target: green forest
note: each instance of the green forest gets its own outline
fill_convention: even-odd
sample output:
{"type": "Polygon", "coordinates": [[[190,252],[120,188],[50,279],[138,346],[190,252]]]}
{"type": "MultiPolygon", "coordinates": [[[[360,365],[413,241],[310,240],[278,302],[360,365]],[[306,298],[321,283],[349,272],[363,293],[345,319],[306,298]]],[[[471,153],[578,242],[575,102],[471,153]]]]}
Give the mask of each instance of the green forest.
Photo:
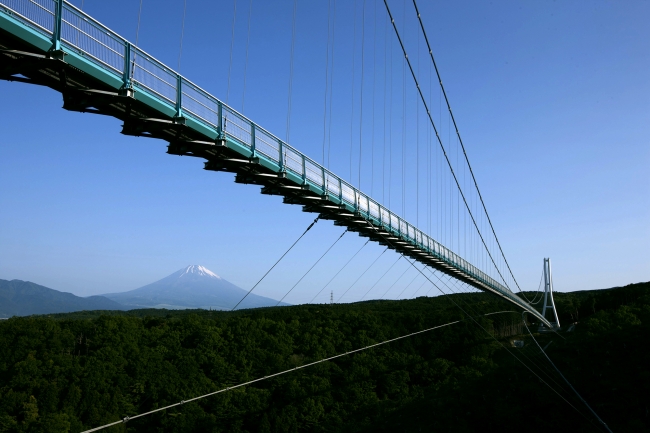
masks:
{"type": "MultiPolygon", "coordinates": [[[[352,304],[308,305],[227,312],[199,310],[92,311],[46,316],[15,317],[0,322],[0,432],[80,432],[84,430],[341,353],[456,320],[462,322],[325,362],[107,428],[106,432],[458,432],[493,431],[505,432],[604,431],[552,368],[523,326],[521,312],[487,313],[514,309],[508,304],[488,294],[474,293],[399,301],[371,301],[352,304]],[[515,347],[514,340],[524,341],[523,347],[515,347]]],[[[538,333],[537,324],[529,323],[531,331],[554,363],[614,432],[650,432],[650,282],[613,289],[557,294],[555,299],[563,328],[561,333],[538,333]]]]}

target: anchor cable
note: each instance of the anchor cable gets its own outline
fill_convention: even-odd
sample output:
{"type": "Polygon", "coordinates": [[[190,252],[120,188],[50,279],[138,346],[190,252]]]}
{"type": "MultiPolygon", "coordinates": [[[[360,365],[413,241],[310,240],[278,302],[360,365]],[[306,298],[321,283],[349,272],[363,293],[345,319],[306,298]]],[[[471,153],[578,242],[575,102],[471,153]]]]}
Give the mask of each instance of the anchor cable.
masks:
{"type": "Polygon", "coordinates": [[[343,266],[328,282],[311,300],[309,303],[313,303],[313,302],[322,292],[348,265],[365,247],[370,241],[371,240],[367,240],[362,246],[343,266]]]}
{"type": "Polygon", "coordinates": [[[341,239],[348,231],[347,228],[336,240],[316,261],[303,275],[285,295],[280,299],[276,305],[277,307],[291,292],[304,278],[326,255],[341,239]]]}
{"type": "Polygon", "coordinates": [[[317,217],[298,238],[289,248],[273,265],[247,293],[230,311],[234,311],[241,303],[260,283],[275,267],[293,248],[304,236],[318,221],[320,217],[317,217]]]}

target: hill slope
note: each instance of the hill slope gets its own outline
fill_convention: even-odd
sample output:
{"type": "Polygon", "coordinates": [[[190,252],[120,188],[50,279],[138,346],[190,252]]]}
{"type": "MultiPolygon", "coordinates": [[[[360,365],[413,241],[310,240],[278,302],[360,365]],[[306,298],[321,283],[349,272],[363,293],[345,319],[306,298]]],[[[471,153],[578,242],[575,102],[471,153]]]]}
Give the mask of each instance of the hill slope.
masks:
{"type": "MultiPolygon", "coordinates": [[[[14,318],[0,323],[0,432],[77,432],[287,369],[289,373],[131,421],[119,427],[126,432],[324,432],[359,433],[392,432],[522,432],[585,432],[600,431],[565,402],[564,398],[583,414],[587,412],[553,372],[530,337],[513,334],[522,317],[518,312],[480,317],[482,313],[506,310],[508,304],[487,293],[453,295],[455,301],[473,312],[481,326],[500,339],[496,341],[469,320],[295,371],[294,367],[429,327],[463,319],[458,309],[445,297],[397,301],[371,301],[354,304],[314,305],[234,311],[143,311],[70,313],[49,317],[14,318]],[[562,395],[561,399],[513,357],[513,353],[562,395]],[[526,340],[523,348],[511,347],[511,338],[526,340]]],[[[545,351],[614,432],[647,432],[650,427],[650,351],[645,343],[650,336],[650,283],[614,289],[573,294],[555,294],[581,318],[572,333],[536,335],[545,351]]]]}
{"type": "Polygon", "coordinates": [[[61,313],[86,310],[124,310],[123,306],[116,302],[102,296],[93,296],[85,298],[76,296],[70,293],[62,292],[39,285],[31,282],[19,280],[0,280],[0,317],[23,316],[37,314],[61,313]]]}

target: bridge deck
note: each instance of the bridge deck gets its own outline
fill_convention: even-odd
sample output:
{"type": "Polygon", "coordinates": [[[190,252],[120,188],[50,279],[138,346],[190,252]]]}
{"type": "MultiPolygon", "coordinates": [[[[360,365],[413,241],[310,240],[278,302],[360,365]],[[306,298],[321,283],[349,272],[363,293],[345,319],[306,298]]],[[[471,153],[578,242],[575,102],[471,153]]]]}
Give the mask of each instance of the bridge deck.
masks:
{"type": "Polygon", "coordinates": [[[411,258],[447,274],[478,289],[493,293],[528,311],[549,327],[547,320],[531,306],[485,273],[345,181],[144,52],[70,4],[53,0],[0,0],[0,79],[43,85],[62,92],[64,109],[112,116],[123,121],[123,134],[161,139],[169,142],[167,153],[205,158],[205,170],[236,172],[235,182],[261,185],[263,194],[282,195],[285,203],[302,205],[303,211],[316,213],[411,258]]]}

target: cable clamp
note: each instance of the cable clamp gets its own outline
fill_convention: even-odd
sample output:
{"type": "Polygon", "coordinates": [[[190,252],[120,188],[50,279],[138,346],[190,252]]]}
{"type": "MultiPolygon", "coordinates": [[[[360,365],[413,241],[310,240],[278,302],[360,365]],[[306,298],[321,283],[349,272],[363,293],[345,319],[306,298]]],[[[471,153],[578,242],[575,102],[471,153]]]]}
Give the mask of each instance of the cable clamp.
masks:
{"type": "Polygon", "coordinates": [[[123,423],[125,423],[130,420],[130,417],[129,416],[125,416],[123,419],[123,423]]]}
{"type": "Polygon", "coordinates": [[[179,404],[181,405],[185,404],[185,400],[181,400],[179,404]]]}

